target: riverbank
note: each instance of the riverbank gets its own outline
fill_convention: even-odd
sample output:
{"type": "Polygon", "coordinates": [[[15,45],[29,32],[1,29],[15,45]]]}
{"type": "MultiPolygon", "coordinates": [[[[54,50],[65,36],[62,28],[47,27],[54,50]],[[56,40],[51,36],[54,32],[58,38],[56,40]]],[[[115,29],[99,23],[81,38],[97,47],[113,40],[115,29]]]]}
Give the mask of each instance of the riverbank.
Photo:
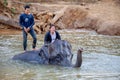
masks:
{"type": "MultiPolygon", "coordinates": [[[[115,35],[120,36],[120,8],[119,4],[115,2],[115,0],[100,0],[93,3],[88,3],[80,2],[79,4],[66,2],[54,3],[34,3],[36,2],[29,3],[31,6],[31,11],[33,14],[35,18],[35,23],[34,28],[35,30],[38,34],[45,33],[49,28],[48,24],[50,23],[54,23],[56,25],[57,29],[82,29],[93,30],[100,34],[109,35],[115,35]]],[[[6,25],[7,24],[12,27],[10,28],[12,29],[17,28],[16,23],[19,27],[19,23],[18,22],[20,13],[24,11],[23,6],[27,3],[25,2],[19,2],[19,0],[16,1],[12,0],[14,1],[10,4],[15,6],[7,6],[7,8],[3,6],[1,8],[0,15],[2,15],[1,22],[2,22],[6,25]],[[2,8],[5,8],[3,10],[2,12],[2,8]],[[11,11],[13,12],[15,13],[11,13],[11,11]],[[9,20],[8,22],[5,20],[9,20]],[[5,17],[2,16],[7,16],[5,17]],[[3,21],[4,19],[4,23],[3,21]],[[14,21],[15,19],[15,23],[14,21]],[[9,25],[8,23],[9,21],[9,25]],[[11,23],[12,22],[14,23],[11,23]]],[[[6,26],[4,28],[2,25],[2,29],[6,29],[6,26]]],[[[0,28],[1,30],[1,25],[0,28]]]]}
{"type": "Polygon", "coordinates": [[[16,35],[21,34],[22,31],[21,30],[9,29],[0,29],[0,35],[16,35]]]}

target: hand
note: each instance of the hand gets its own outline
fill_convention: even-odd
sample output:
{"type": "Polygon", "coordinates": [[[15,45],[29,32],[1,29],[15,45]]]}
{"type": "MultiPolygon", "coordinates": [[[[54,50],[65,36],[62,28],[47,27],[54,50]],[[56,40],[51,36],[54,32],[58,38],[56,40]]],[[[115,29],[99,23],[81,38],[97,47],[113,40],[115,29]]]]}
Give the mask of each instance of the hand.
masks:
{"type": "Polygon", "coordinates": [[[27,32],[31,31],[30,30],[29,26],[27,29],[27,32]]]}
{"type": "Polygon", "coordinates": [[[24,31],[27,33],[28,33],[27,29],[28,28],[24,27],[24,31]]]}

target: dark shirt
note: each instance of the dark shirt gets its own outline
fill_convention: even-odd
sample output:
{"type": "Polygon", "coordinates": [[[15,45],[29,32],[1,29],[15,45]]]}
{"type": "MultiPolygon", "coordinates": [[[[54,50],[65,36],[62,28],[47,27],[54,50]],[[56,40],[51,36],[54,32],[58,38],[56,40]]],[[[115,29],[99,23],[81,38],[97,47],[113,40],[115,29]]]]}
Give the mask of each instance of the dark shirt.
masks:
{"type": "Polygon", "coordinates": [[[30,30],[32,28],[33,29],[34,22],[34,18],[32,14],[27,14],[23,13],[20,15],[19,22],[21,27],[23,28],[24,27],[28,28],[29,26],[30,30]]]}
{"type": "MultiPolygon", "coordinates": [[[[52,42],[52,38],[49,30],[45,35],[44,40],[44,44],[47,44],[52,42]]],[[[58,32],[56,31],[55,30],[56,35],[56,39],[61,40],[61,38],[58,32]]]]}

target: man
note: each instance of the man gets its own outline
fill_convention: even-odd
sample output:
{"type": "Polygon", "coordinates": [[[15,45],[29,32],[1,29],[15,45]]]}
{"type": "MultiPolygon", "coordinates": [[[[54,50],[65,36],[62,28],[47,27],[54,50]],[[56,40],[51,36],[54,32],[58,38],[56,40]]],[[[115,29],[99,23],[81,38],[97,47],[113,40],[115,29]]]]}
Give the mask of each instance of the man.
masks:
{"type": "Polygon", "coordinates": [[[56,25],[50,24],[50,26],[49,30],[45,35],[44,40],[44,44],[52,43],[57,39],[61,40],[61,38],[58,32],[56,31],[55,26],[56,25]]]}
{"type": "Polygon", "coordinates": [[[33,42],[32,47],[34,51],[35,49],[37,40],[35,32],[33,28],[34,22],[34,18],[32,14],[30,12],[30,7],[31,6],[27,5],[23,8],[25,9],[24,13],[21,14],[19,20],[20,26],[22,27],[23,31],[23,45],[25,52],[27,49],[27,37],[29,32],[30,34],[31,35],[33,39],[33,42]]]}

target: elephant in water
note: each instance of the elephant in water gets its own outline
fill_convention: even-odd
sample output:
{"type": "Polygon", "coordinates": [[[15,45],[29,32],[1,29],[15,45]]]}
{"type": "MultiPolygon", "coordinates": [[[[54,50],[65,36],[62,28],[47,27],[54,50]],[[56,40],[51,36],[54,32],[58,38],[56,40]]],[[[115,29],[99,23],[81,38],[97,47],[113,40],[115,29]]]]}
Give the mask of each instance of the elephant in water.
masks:
{"type": "Polygon", "coordinates": [[[21,60],[27,62],[33,63],[44,64],[56,65],[69,67],[73,66],[71,67],[80,67],[82,63],[82,49],[79,49],[77,53],[77,55],[76,64],[74,65],[72,65],[72,59],[73,55],[71,51],[71,47],[72,48],[69,42],[68,42],[64,40],[56,40],[56,41],[50,44],[46,44],[42,46],[39,50],[27,51],[23,53],[18,54],[13,57],[13,60],[21,60]]]}

